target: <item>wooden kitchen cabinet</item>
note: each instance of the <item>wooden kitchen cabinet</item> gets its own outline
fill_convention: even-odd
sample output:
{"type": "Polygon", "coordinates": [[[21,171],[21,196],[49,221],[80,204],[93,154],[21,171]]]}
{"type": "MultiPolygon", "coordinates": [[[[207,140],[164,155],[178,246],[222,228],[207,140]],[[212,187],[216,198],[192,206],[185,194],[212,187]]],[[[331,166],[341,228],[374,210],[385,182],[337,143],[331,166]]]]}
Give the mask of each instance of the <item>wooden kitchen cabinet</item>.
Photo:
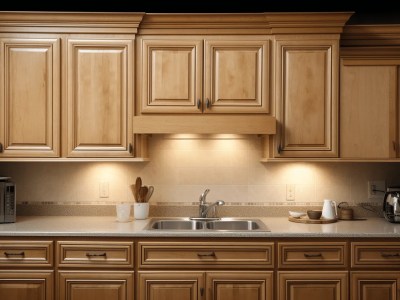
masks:
{"type": "Polygon", "coordinates": [[[59,271],[58,298],[60,300],[132,300],[134,288],[133,287],[134,282],[133,275],[134,271],[59,271]]]}
{"type": "Polygon", "coordinates": [[[53,35],[41,35],[37,37],[31,35],[27,37],[0,37],[0,149],[0,158],[5,157],[60,157],[60,152],[60,42],[60,38],[53,35]]]}
{"type": "Polygon", "coordinates": [[[269,113],[269,38],[265,36],[202,36],[194,35],[182,37],[173,35],[157,36],[152,35],[148,36],[138,36],[137,43],[137,73],[137,97],[140,106],[139,111],[144,114],[149,113],[269,113]]]}
{"type": "Polygon", "coordinates": [[[277,135],[271,138],[269,155],[274,158],[305,158],[338,157],[338,95],[339,39],[337,35],[298,35],[296,36],[277,36],[275,46],[275,71],[276,89],[275,93],[276,115],[278,126],[277,135]]]}
{"type": "Polygon", "coordinates": [[[122,39],[107,36],[101,37],[97,36],[90,38],[69,38],[67,42],[67,54],[66,58],[67,74],[66,88],[67,92],[67,110],[63,112],[67,122],[66,157],[132,157],[133,138],[131,120],[133,113],[132,85],[133,71],[133,39],[122,39]]]}
{"type": "Polygon", "coordinates": [[[282,271],[278,273],[278,300],[322,300],[320,299],[329,300],[348,300],[348,275],[347,271],[282,271]]]}
{"type": "Polygon", "coordinates": [[[191,300],[200,299],[239,300],[243,299],[250,300],[272,300],[273,294],[273,272],[247,271],[194,272],[186,271],[143,271],[139,273],[139,300],[191,300]]]}
{"type": "Polygon", "coordinates": [[[54,281],[53,277],[54,277],[53,271],[25,270],[21,271],[11,270],[13,271],[0,270],[0,299],[9,300],[50,300],[54,299],[54,281]]]}
{"type": "Polygon", "coordinates": [[[356,272],[351,272],[351,300],[373,300],[377,299],[382,300],[393,300],[400,299],[400,276],[397,272],[389,271],[379,271],[371,272],[360,271],[356,272]]]}
{"type": "Polygon", "coordinates": [[[340,157],[345,159],[364,160],[381,160],[396,159],[399,154],[399,128],[400,124],[398,115],[399,99],[398,91],[400,86],[399,79],[400,56],[398,54],[399,48],[393,49],[386,49],[381,47],[367,48],[362,49],[348,48],[342,49],[341,70],[340,99],[340,157]]]}
{"type": "Polygon", "coordinates": [[[38,240],[34,241],[30,240],[14,240],[9,238],[5,240],[0,239],[0,299],[13,300],[50,300],[54,299],[53,243],[51,240],[42,241],[38,240]]]}

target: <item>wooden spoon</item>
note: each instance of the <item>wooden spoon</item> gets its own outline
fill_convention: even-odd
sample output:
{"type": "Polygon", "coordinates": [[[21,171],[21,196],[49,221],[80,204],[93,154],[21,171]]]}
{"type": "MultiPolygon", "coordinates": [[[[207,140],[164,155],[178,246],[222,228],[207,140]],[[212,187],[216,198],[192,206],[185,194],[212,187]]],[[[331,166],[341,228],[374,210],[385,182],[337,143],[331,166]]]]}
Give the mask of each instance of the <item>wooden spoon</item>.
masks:
{"type": "Polygon", "coordinates": [[[136,178],[135,187],[135,195],[136,193],[135,200],[136,198],[138,202],[140,202],[139,193],[140,193],[140,189],[142,185],[142,181],[140,177],[138,177],[136,178]]]}
{"type": "Polygon", "coordinates": [[[150,199],[154,191],[154,187],[153,186],[149,186],[148,188],[148,192],[146,197],[145,202],[149,202],[150,199]]]}
{"type": "Polygon", "coordinates": [[[140,188],[139,195],[139,202],[143,203],[146,202],[146,198],[148,193],[148,187],[146,186],[144,186],[140,188]]]}

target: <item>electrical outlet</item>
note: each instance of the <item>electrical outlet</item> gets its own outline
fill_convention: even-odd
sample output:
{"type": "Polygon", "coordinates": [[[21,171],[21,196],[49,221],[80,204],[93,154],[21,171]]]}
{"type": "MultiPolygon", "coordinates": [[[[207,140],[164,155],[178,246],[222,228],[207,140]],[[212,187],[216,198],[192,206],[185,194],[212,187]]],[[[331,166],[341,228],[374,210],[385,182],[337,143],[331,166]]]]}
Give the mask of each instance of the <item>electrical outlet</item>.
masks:
{"type": "Polygon", "coordinates": [[[106,181],[101,181],[99,185],[99,197],[102,198],[108,198],[109,196],[109,183],[106,181]]]}
{"type": "Polygon", "coordinates": [[[386,189],[386,184],[384,180],[378,180],[376,181],[368,181],[368,199],[383,199],[386,189]]]}
{"type": "Polygon", "coordinates": [[[287,184],[286,187],[286,200],[289,201],[295,201],[295,185],[293,184],[287,184]]]}

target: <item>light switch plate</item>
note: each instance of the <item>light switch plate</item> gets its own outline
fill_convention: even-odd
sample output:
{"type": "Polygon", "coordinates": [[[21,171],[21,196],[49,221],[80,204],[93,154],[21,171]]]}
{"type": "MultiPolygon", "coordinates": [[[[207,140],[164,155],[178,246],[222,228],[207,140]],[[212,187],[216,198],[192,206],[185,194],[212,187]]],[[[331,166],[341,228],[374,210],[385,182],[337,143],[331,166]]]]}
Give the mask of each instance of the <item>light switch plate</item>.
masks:
{"type": "Polygon", "coordinates": [[[99,185],[99,197],[102,198],[108,198],[109,196],[109,183],[106,181],[101,181],[99,185]]]}
{"type": "Polygon", "coordinates": [[[293,184],[287,184],[286,187],[286,200],[289,201],[295,201],[295,185],[293,184]]]}

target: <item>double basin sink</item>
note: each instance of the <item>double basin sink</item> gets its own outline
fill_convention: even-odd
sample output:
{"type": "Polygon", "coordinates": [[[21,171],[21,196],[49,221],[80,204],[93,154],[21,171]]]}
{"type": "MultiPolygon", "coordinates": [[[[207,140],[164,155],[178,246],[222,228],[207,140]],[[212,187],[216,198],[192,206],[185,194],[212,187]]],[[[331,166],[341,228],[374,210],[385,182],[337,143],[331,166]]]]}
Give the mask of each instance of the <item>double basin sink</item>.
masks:
{"type": "Polygon", "coordinates": [[[183,218],[174,218],[172,219],[152,219],[149,223],[146,229],[149,230],[164,230],[199,231],[270,231],[266,225],[262,221],[258,219],[245,219],[223,218],[219,219],[183,218]]]}

